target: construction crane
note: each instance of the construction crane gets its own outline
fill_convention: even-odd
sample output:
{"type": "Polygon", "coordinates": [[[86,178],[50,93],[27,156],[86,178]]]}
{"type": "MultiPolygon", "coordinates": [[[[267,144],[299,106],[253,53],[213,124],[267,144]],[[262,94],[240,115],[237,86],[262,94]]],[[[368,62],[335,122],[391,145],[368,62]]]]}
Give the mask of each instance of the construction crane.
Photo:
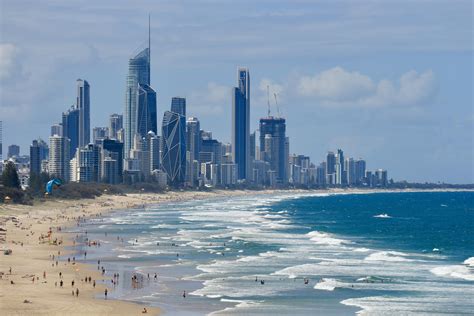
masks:
{"type": "Polygon", "coordinates": [[[281,117],[279,107],[277,100],[277,93],[274,93],[275,102],[277,109],[277,113],[278,117],[281,117]]]}
{"type": "Polygon", "coordinates": [[[267,85],[267,105],[268,107],[267,112],[267,116],[270,117],[270,106],[269,91],[269,85],[267,85]]]}

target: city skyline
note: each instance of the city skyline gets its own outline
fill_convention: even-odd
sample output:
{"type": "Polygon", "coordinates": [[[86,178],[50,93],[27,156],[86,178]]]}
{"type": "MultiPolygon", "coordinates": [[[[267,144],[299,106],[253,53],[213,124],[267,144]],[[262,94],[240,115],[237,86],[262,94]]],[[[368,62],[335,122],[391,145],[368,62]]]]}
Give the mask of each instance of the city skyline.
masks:
{"type": "MultiPolygon", "coordinates": [[[[439,108],[443,103],[436,99],[442,95],[443,70],[449,75],[454,69],[439,69],[434,55],[439,49],[434,49],[427,61],[413,63],[410,67],[393,70],[383,66],[376,70],[365,70],[366,63],[364,54],[358,55],[362,62],[348,63],[339,53],[338,59],[332,59],[323,54],[319,73],[303,72],[304,76],[286,81],[284,71],[289,69],[288,64],[280,67],[268,62],[256,65],[255,61],[246,63],[249,57],[226,56],[230,61],[217,60],[225,75],[207,74],[211,66],[190,67],[185,70],[173,63],[177,78],[194,77],[197,69],[202,80],[200,85],[194,87],[204,90],[197,92],[189,90],[189,83],[169,89],[162,81],[171,74],[163,64],[163,50],[153,57],[160,60],[157,69],[151,69],[158,83],[152,82],[157,91],[158,121],[169,103],[168,95],[183,95],[187,97],[189,115],[198,117],[204,130],[212,130],[220,141],[230,142],[230,130],[221,126],[230,123],[230,87],[234,84],[230,77],[237,65],[250,65],[254,79],[252,108],[250,133],[257,128],[258,119],[265,116],[266,95],[263,91],[267,85],[282,99],[281,106],[287,120],[287,131],[292,140],[290,153],[301,153],[311,156],[314,161],[322,160],[328,150],[341,147],[370,161],[370,168],[385,167],[391,171],[391,175],[397,179],[457,182],[472,182],[472,132],[472,114],[466,106],[472,105],[472,95],[460,99],[464,105],[462,110],[457,108],[447,117],[440,111],[432,113],[423,103],[435,103],[439,108]],[[455,130],[445,135],[447,122],[440,119],[465,119],[451,128],[455,130]],[[307,105],[299,107],[301,96],[307,97],[310,103],[318,103],[317,110],[309,110],[307,105]],[[457,166],[447,174],[445,167],[455,161],[457,166]],[[278,75],[267,70],[272,67],[284,69],[278,75]],[[202,102],[208,103],[207,115],[202,114],[202,102]],[[353,114],[356,110],[347,106],[351,102],[356,104],[359,115],[353,114]],[[302,135],[314,134],[318,136],[302,140],[302,135]],[[222,123],[216,120],[216,115],[225,117],[222,123]],[[268,80],[265,76],[275,76],[276,80],[268,80]],[[291,88],[291,80],[299,84],[291,88]],[[212,98],[222,103],[218,107],[212,98]],[[327,83],[337,83],[328,88],[327,83]],[[354,130],[348,132],[347,124],[354,130]],[[458,156],[460,152],[468,154],[458,156]],[[310,125],[317,125],[316,130],[310,125]],[[398,113],[397,106],[402,109],[398,113]],[[389,79],[384,81],[386,75],[389,79]]],[[[88,70],[92,64],[103,70],[101,63],[95,60],[90,65],[87,61],[82,73],[75,72],[74,77],[86,78],[91,83],[91,127],[108,125],[105,113],[97,114],[100,108],[106,109],[107,114],[123,112],[120,103],[102,105],[105,96],[115,101],[123,98],[124,75],[119,83],[114,85],[114,97],[110,93],[110,86],[105,89],[101,80],[94,80],[98,75],[97,71],[88,70]]],[[[46,109],[50,122],[40,116],[31,124],[41,135],[28,132],[29,126],[25,126],[17,140],[11,132],[13,123],[22,119],[8,115],[11,103],[9,94],[2,97],[1,116],[4,126],[3,136],[5,145],[20,144],[24,155],[31,140],[39,136],[46,140],[51,125],[59,120],[51,120],[51,116],[57,117],[56,110],[46,109]]],[[[132,51],[143,40],[139,34],[145,34],[147,18],[145,13],[139,26],[133,29],[137,42],[122,43],[122,50],[132,51]]],[[[470,51],[459,42],[453,49],[462,57],[455,69],[467,64],[462,51],[470,51]]],[[[69,87],[62,92],[66,98],[57,105],[64,112],[73,95],[69,87]]],[[[472,74],[461,73],[466,79],[459,89],[472,83],[472,74]]],[[[390,54],[383,50],[378,62],[387,60],[390,54]]],[[[115,73],[111,71],[99,76],[113,77],[115,73]]],[[[289,13],[282,9],[281,15],[289,19],[289,13]]],[[[120,72],[124,73],[126,67],[121,60],[120,72]]],[[[2,43],[2,54],[8,48],[2,43]]],[[[105,67],[109,67],[110,61],[104,61],[105,67]]],[[[314,66],[314,62],[307,60],[307,64],[314,66]]],[[[9,78],[2,71],[2,79],[9,78]]],[[[408,63],[398,60],[405,67],[408,63]]],[[[151,10],[152,16],[159,14],[151,10]]],[[[158,35],[158,42],[164,39],[158,35]]],[[[296,12],[300,17],[306,15],[296,12]]],[[[72,84],[65,82],[66,87],[72,84]]]]}

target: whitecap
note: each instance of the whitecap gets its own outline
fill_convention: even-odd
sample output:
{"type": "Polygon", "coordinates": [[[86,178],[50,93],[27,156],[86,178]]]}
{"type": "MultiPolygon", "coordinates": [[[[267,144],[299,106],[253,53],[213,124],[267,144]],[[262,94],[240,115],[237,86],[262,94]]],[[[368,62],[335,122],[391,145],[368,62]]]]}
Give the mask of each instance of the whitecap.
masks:
{"type": "Polygon", "coordinates": [[[474,281],[474,275],[470,270],[468,267],[460,265],[452,265],[448,266],[442,266],[431,269],[430,272],[438,276],[447,277],[457,278],[466,280],[470,281],[474,281]]]}
{"type": "Polygon", "coordinates": [[[312,237],[309,239],[317,244],[319,244],[335,246],[343,244],[347,244],[351,242],[345,240],[332,237],[333,236],[329,234],[316,231],[313,231],[306,234],[307,236],[312,237]]]}
{"type": "Polygon", "coordinates": [[[474,257],[471,257],[467,259],[462,263],[470,267],[474,267],[474,257]]]}
{"type": "Polygon", "coordinates": [[[386,213],[384,213],[382,214],[375,215],[372,217],[377,218],[392,218],[391,216],[386,213]]]}
{"type": "Polygon", "coordinates": [[[402,262],[409,262],[414,260],[405,258],[408,254],[400,252],[392,251],[383,251],[379,252],[376,252],[371,254],[364,259],[364,261],[381,261],[402,262]]]}
{"type": "Polygon", "coordinates": [[[314,286],[314,289],[320,290],[331,291],[335,290],[337,288],[346,287],[346,284],[339,281],[335,279],[329,278],[323,278],[322,281],[321,281],[314,286]]]}

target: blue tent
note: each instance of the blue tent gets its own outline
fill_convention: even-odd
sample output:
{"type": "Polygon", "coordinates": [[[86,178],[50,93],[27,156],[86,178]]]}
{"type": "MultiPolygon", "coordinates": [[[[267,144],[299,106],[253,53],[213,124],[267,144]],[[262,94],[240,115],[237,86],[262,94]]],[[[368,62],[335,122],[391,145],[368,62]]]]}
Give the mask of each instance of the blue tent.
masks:
{"type": "Polygon", "coordinates": [[[54,188],[59,186],[63,183],[60,180],[55,178],[47,182],[46,187],[46,193],[51,194],[54,188]]]}

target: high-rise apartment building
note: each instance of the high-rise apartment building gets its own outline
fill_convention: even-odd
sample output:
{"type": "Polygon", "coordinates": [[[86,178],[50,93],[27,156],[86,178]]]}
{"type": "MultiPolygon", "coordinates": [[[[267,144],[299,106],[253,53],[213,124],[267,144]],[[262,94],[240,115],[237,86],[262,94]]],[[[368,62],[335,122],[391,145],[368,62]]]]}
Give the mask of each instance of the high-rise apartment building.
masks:
{"type": "Polygon", "coordinates": [[[49,170],[49,174],[52,176],[58,177],[65,181],[69,181],[69,163],[70,159],[69,152],[70,139],[62,136],[55,135],[49,137],[50,144],[49,155],[49,164],[48,168],[49,170]]]}
{"type": "Polygon", "coordinates": [[[242,180],[251,179],[250,144],[250,78],[248,68],[238,68],[237,76],[238,86],[233,88],[232,101],[232,157],[233,161],[237,166],[237,179],[242,180]]]}
{"type": "Polygon", "coordinates": [[[41,172],[41,165],[40,146],[37,140],[33,140],[32,145],[30,145],[30,177],[34,174],[39,175],[41,172]]]}
{"type": "Polygon", "coordinates": [[[162,124],[162,140],[163,144],[162,161],[162,169],[168,174],[168,183],[172,186],[181,186],[184,184],[186,172],[186,131],[185,126],[186,124],[185,117],[175,112],[169,111],[165,111],[162,124]]]}
{"type": "Polygon", "coordinates": [[[118,139],[118,134],[119,130],[123,128],[123,116],[118,114],[111,114],[109,120],[109,138],[112,139],[118,139]]]}
{"type": "Polygon", "coordinates": [[[156,92],[147,84],[139,84],[138,91],[137,121],[137,131],[138,135],[142,138],[147,136],[148,132],[153,132],[156,136],[157,132],[157,115],[156,96],[156,92]]]}
{"type": "Polygon", "coordinates": [[[75,158],[76,158],[78,181],[81,182],[99,182],[101,173],[100,170],[101,163],[100,154],[100,147],[96,145],[92,144],[88,144],[87,146],[81,147],[77,150],[75,158]]]}
{"type": "Polygon", "coordinates": [[[337,183],[335,184],[343,185],[347,184],[347,178],[345,170],[345,163],[344,154],[341,148],[337,150],[336,165],[339,165],[339,169],[340,167],[339,173],[337,173],[337,166],[336,167],[336,179],[338,179],[337,183]]]}
{"type": "Polygon", "coordinates": [[[138,132],[138,117],[139,109],[148,108],[138,102],[141,100],[149,100],[145,97],[139,98],[139,89],[141,84],[142,89],[146,86],[150,86],[150,47],[148,47],[129,60],[128,67],[128,72],[126,84],[126,96],[124,114],[123,121],[124,119],[124,150],[125,158],[130,158],[130,150],[132,149],[134,137],[138,132]]]}
{"type": "Polygon", "coordinates": [[[366,164],[365,160],[359,159],[355,162],[356,175],[355,176],[356,180],[356,184],[360,185],[361,184],[365,181],[364,180],[366,172],[366,164]]]}
{"type": "Polygon", "coordinates": [[[286,184],[288,180],[288,159],[289,141],[287,145],[286,130],[286,122],[284,118],[269,117],[260,119],[260,155],[262,160],[270,163],[271,170],[275,170],[276,181],[280,183],[286,184]]]}
{"type": "Polygon", "coordinates": [[[70,151],[69,156],[74,157],[76,150],[79,146],[79,122],[80,110],[73,106],[67,111],[62,113],[62,133],[57,135],[63,136],[69,138],[70,142],[70,151]]]}
{"type": "Polygon", "coordinates": [[[123,174],[123,143],[117,140],[113,139],[105,139],[101,141],[102,151],[102,156],[104,160],[107,156],[111,159],[116,161],[117,165],[117,177],[113,176],[111,181],[116,179],[118,183],[122,182],[123,174]]]}
{"type": "Polygon", "coordinates": [[[20,156],[20,147],[18,145],[12,144],[13,145],[9,145],[8,148],[7,157],[10,158],[15,156],[18,157],[20,156]]]}
{"type": "Polygon", "coordinates": [[[79,117],[78,140],[78,147],[82,147],[88,145],[90,142],[90,87],[89,83],[85,80],[77,79],[77,97],[76,108],[79,112],[79,117]]]}
{"type": "Polygon", "coordinates": [[[201,146],[201,137],[200,124],[199,120],[195,117],[191,117],[187,119],[186,124],[186,132],[187,136],[186,139],[187,151],[190,151],[193,155],[193,159],[198,159],[201,146]]]}
{"type": "Polygon", "coordinates": [[[186,117],[186,99],[181,97],[173,97],[171,103],[171,112],[174,112],[179,114],[182,116],[186,117]]]}
{"type": "Polygon", "coordinates": [[[96,144],[100,143],[100,141],[106,138],[108,138],[109,134],[109,130],[108,127],[94,127],[93,130],[93,143],[96,144]]]}
{"type": "Polygon", "coordinates": [[[63,126],[60,124],[53,124],[51,127],[50,132],[50,136],[55,136],[55,135],[59,136],[63,136],[63,126]]]}

